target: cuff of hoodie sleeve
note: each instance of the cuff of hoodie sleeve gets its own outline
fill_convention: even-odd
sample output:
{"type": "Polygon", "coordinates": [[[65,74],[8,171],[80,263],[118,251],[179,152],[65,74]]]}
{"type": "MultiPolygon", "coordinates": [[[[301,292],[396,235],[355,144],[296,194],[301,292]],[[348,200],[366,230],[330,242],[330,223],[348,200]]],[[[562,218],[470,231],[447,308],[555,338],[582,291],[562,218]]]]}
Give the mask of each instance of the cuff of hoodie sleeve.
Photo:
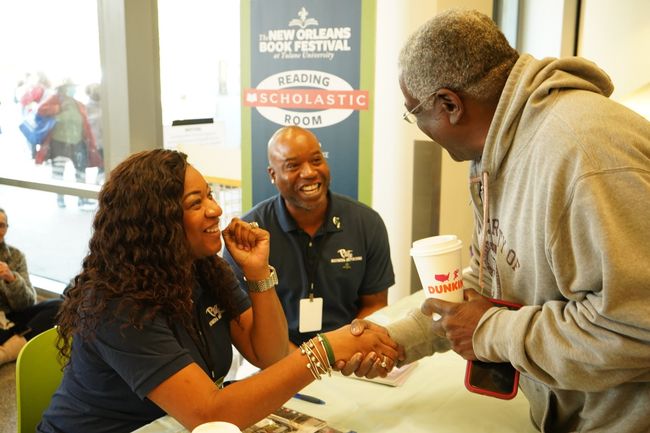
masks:
{"type": "Polygon", "coordinates": [[[447,339],[436,334],[431,317],[421,313],[420,309],[414,309],[409,312],[406,317],[390,324],[386,326],[387,331],[392,339],[405,348],[405,359],[397,364],[398,367],[415,361],[426,356],[429,356],[436,352],[444,352],[450,349],[450,343],[447,339]]]}
{"type": "Polygon", "coordinates": [[[509,310],[504,307],[492,307],[483,314],[473,334],[472,341],[474,352],[479,360],[487,362],[510,362],[510,347],[513,342],[513,333],[508,331],[514,329],[516,320],[517,312],[509,310]]]}

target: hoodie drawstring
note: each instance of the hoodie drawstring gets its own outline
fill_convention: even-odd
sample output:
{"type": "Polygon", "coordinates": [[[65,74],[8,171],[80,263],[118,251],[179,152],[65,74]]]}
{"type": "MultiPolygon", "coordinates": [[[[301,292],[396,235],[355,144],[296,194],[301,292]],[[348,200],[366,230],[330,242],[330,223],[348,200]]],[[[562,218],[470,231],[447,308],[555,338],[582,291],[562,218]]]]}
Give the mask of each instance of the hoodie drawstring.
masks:
{"type": "Polygon", "coordinates": [[[482,225],[480,239],[479,272],[479,286],[482,290],[484,288],[483,275],[484,271],[483,270],[487,253],[487,227],[489,220],[489,173],[486,171],[482,171],[482,178],[478,177],[470,178],[470,184],[479,183],[480,187],[482,190],[481,198],[482,204],[482,225]]]}

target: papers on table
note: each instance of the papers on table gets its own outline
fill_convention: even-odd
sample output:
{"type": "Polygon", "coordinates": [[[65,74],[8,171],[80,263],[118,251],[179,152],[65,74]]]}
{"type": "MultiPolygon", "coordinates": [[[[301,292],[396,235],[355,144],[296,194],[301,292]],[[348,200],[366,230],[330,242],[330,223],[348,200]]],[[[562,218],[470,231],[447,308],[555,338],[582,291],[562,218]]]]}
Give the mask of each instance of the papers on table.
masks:
{"type": "Polygon", "coordinates": [[[358,377],[353,374],[347,377],[355,379],[367,381],[395,387],[400,386],[404,383],[415,368],[419,364],[415,362],[403,366],[399,368],[394,368],[385,378],[379,377],[374,378],[370,379],[363,377],[358,377]]]}

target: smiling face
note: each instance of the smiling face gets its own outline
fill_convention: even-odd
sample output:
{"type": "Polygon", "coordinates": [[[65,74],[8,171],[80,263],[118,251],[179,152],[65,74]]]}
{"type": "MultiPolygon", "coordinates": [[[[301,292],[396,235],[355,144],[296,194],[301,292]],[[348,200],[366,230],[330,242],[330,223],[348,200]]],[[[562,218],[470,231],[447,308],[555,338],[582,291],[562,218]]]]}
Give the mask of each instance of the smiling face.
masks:
{"type": "Polygon", "coordinates": [[[327,193],[330,181],[330,173],[328,165],[321,150],[318,140],[312,132],[296,127],[288,127],[283,129],[273,137],[269,146],[269,174],[290,210],[304,210],[327,209],[327,193]]]}
{"type": "Polygon", "coordinates": [[[223,211],[213,198],[211,189],[200,173],[189,164],[185,173],[184,189],[182,201],[184,230],[191,250],[195,258],[201,258],[216,255],[221,249],[222,245],[219,227],[219,217],[223,211]]]}

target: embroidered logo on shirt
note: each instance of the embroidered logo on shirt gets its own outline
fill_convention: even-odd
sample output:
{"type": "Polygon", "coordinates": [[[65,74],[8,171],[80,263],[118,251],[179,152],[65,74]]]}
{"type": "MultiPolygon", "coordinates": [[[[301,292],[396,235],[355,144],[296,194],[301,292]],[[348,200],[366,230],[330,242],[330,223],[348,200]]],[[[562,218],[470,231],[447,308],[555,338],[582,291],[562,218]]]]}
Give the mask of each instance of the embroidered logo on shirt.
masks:
{"type": "Polygon", "coordinates": [[[212,306],[206,308],[206,313],[211,316],[213,317],[209,322],[209,326],[212,326],[218,322],[221,318],[223,314],[223,312],[216,304],[212,306]]]}
{"type": "Polygon", "coordinates": [[[332,258],[330,263],[343,263],[343,269],[351,269],[350,262],[360,261],[364,260],[362,256],[354,256],[353,250],[345,249],[340,249],[337,251],[341,258],[332,258]]]}

